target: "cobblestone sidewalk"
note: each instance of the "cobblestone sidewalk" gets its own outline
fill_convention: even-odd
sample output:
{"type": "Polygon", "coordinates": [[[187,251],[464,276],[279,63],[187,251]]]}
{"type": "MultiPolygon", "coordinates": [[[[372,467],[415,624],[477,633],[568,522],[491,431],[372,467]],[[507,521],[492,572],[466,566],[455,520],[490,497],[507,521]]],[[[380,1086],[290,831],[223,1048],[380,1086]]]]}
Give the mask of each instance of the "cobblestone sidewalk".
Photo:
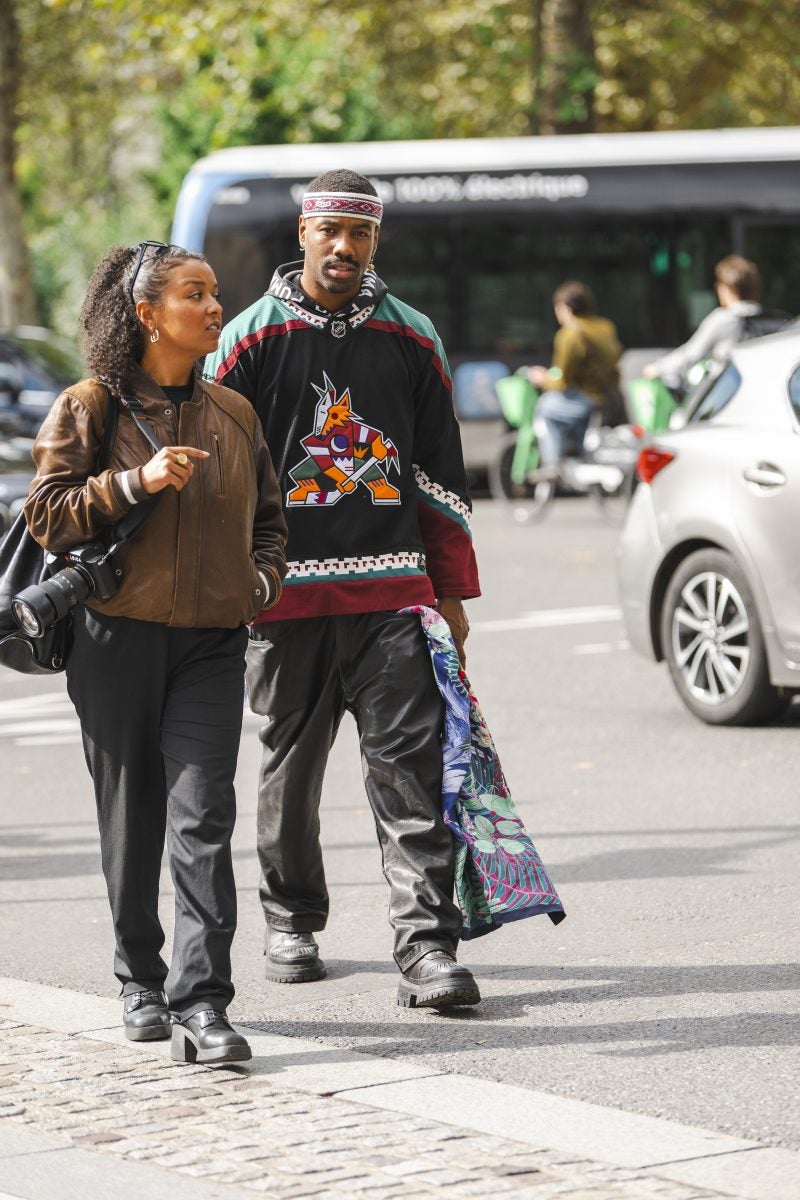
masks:
{"type": "Polygon", "coordinates": [[[506,1195],[511,1200],[543,1200],[566,1195],[573,1200],[710,1200],[723,1194],[693,1188],[634,1171],[599,1165],[419,1117],[412,1118],[348,1100],[305,1093],[282,1085],[268,1074],[250,1074],[246,1068],[215,1069],[176,1065],[148,1043],[119,1045],[0,1019],[0,1131],[10,1125],[63,1140],[65,1145],[91,1150],[99,1156],[143,1162],[182,1176],[213,1180],[231,1200],[259,1195],[281,1200],[394,1200],[397,1196],[423,1200],[482,1200],[506,1195]]]}

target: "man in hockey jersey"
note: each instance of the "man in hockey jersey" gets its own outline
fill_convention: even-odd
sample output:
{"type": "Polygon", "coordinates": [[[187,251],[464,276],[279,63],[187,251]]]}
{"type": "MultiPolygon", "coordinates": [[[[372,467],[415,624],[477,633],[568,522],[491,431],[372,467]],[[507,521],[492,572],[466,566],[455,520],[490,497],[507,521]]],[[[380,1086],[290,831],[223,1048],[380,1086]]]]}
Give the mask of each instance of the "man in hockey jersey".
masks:
{"type": "Polygon", "coordinates": [[[462,919],[452,897],[454,846],[440,809],[442,705],[418,617],[397,611],[412,605],[436,605],[450,626],[462,662],[468,625],[461,600],[480,594],[469,528],[471,510],[446,358],[429,319],[392,296],[373,269],[383,205],[367,178],[336,170],[313,180],[303,199],[298,235],[305,260],[278,267],[267,293],[225,327],[218,352],[206,363],[206,375],[249,397],[263,423],[283,491],[289,535],[283,597],[251,630],[247,674],[250,705],[264,718],[257,829],[266,935],[267,979],[288,983],[322,979],[326,973],[314,934],[326,927],[329,905],[319,837],[319,802],[327,758],[345,709],[353,712],[358,726],[366,789],[375,819],[390,896],[389,917],[394,933],[394,956],[401,973],[397,1002],[409,1007],[477,1004],[481,996],[472,974],[455,960],[462,919]]]}

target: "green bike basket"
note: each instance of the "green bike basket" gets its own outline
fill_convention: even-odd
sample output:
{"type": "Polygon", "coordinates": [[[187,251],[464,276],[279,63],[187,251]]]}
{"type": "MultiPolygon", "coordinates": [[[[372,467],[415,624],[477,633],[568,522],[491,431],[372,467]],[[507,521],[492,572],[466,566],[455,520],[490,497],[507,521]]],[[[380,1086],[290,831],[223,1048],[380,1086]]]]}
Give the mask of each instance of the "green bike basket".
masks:
{"type": "Polygon", "coordinates": [[[668,428],[670,415],[677,406],[674,397],[667,387],[658,379],[637,378],[628,382],[628,393],[633,420],[651,433],[665,432],[668,428]]]}
{"type": "Polygon", "coordinates": [[[501,378],[496,381],[494,386],[498,396],[503,414],[508,424],[514,428],[519,428],[526,416],[532,414],[537,398],[536,390],[527,378],[519,374],[514,374],[501,378]]]}

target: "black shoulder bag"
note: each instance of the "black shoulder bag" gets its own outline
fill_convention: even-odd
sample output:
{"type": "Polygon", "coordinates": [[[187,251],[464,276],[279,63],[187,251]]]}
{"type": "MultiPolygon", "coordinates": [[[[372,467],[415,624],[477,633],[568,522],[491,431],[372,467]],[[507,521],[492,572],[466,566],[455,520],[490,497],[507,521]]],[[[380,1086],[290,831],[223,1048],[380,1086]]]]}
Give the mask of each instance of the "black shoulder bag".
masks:
{"type": "MultiPolygon", "coordinates": [[[[72,643],[71,610],[38,633],[29,632],[18,624],[12,609],[13,599],[30,587],[41,584],[69,560],[45,551],[29,532],[23,512],[17,517],[0,545],[0,665],[25,674],[52,674],[64,670],[72,643]]],[[[115,529],[113,543],[99,558],[102,564],[144,524],[161,493],[132,507],[115,529]]],[[[106,422],[98,453],[97,468],[102,471],[107,466],[116,435],[118,412],[116,398],[108,391],[106,422]]],[[[141,403],[135,397],[120,400],[147,437],[156,452],[163,447],[143,415],[141,403]]],[[[107,594],[113,594],[117,584],[107,594]]],[[[71,599],[70,608],[77,601],[71,599]]]]}

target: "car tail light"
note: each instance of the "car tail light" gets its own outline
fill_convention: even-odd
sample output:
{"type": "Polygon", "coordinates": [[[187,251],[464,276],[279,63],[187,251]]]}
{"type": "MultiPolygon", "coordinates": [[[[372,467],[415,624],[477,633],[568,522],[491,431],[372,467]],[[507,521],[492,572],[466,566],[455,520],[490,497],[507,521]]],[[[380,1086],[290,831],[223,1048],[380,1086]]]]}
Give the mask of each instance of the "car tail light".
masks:
{"type": "Polygon", "coordinates": [[[675,458],[674,452],[652,445],[642,449],[637,460],[636,469],[636,474],[639,480],[647,484],[651,483],[654,477],[675,458]]]}

